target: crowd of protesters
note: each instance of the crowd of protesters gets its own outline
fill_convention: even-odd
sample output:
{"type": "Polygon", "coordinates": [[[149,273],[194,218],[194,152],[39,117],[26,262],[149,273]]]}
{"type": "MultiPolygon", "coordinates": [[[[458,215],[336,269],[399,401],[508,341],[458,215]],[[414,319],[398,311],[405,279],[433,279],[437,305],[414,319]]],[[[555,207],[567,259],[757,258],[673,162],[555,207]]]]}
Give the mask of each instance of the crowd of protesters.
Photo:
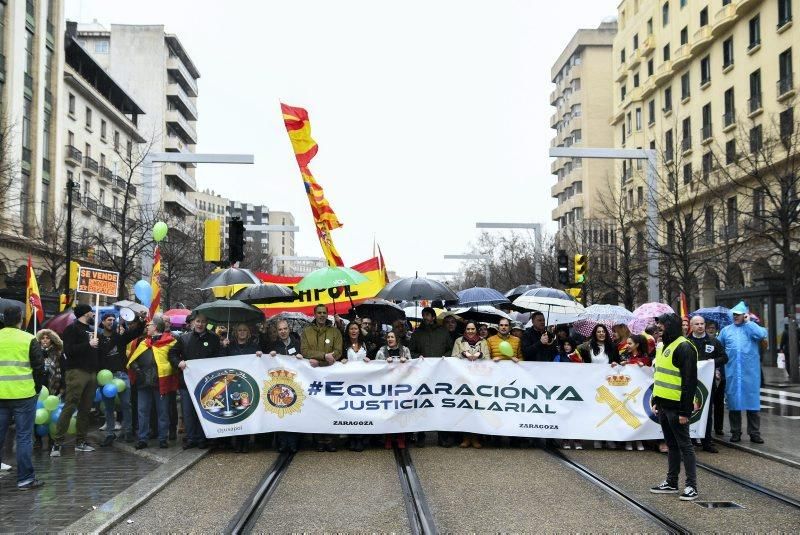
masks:
{"type": "MultiPolygon", "coordinates": [[[[471,360],[550,362],[615,365],[653,366],[664,345],[676,340],[665,338],[662,322],[677,321],[694,358],[675,361],[674,368],[683,380],[676,384],[693,393],[697,378],[697,360],[713,359],[715,369],[707,431],[701,445],[706,451],[715,452],[710,433],[722,434],[726,382],[732,441],[741,440],[741,409],[748,413],[747,431],[753,442],[761,443],[758,413],[758,383],[753,383],[754,343],[766,336],[763,328],[748,321],[747,309],[733,309],[733,324],[716,336],[717,326],[699,316],[681,322],[678,317],[658,319],[641,334],[632,334],[626,326],[597,324],[586,339],[565,324],[547,328],[544,314],[532,312],[528,329],[503,317],[493,326],[462,319],[446,311],[439,319],[431,306],[422,309],[421,320],[414,330],[406,320],[397,320],[385,331],[371,318],[356,318],[348,324],[337,316],[330,320],[326,306],[316,306],[312,323],[296,334],[285,319],[252,326],[245,324],[210,329],[203,313],[188,317],[185,331],[172,330],[168,316],[157,315],[149,319],[143,314],[124,325],[113,313],[104,314],[95,335],[95,310],[81,303],[73,308],[76,319],[60,336],[49,329],[40,330],[35,338],[14,325],[15,311],[6,309],[6,328],[0,330],[0,348],[27,360],[31,379],[20,392],[0,389],[0,442],[12,417],[17,421],[18,456],[31,448],[33,423],[29,413],[43,384],[64,403],[48,444],[51,457],[59,457],[72,417],[76,414],[75,451],[89,453],[95,449],[88,439],[91,414],[99,409],[96,396],[98,370],[108,370],[126,385],[118,399],[102,399],[105,438],[99,445],[107,448],[119,439],[145,449],[156,439],[159,448],[166,448],[182,434],[182,448],[230,447],[245,453],[255,441],[271,441],[280,452],[298,451],[303,435],[288,432],[210,441],[205,437],[183,378],[183,371],[190,360],[232,355],[293,356],[315,367],[377,360],[405,362],[418,358],[456,357],[471,360]]],[[[680,420],[681,426],[664,417],[665,441],[658,445],[662,452],[670,452],[670,471],[664,488],[672,489],[675,464],[689,461],[693,475],[693,452],[686,422],[692,412],[693,394],[670,399],[654,398],[656,410],[680,420]]],[[[424,448],[427,435],[423,432],[409,435],[347,436],[347,448],[358,452],[371,445],[406,448],[406,441],[424,448]]],[[[482,448],[487,439],[494,446],[504,445],[504,437],[488,437],[467,433],[437,432],[439,447],[482,448]]],[[[38,487],[29,458],[18,459],[19,488],[38,487]]],[[[339,435],[316,434],[309,438],[316,451],[336,452],[339,435]]],[[[510,437],[510,447],[545,445],[545,441],[510,437]]],[[[581,440],[562,440],[561,447],[583,449],[581,440]]],[[[642,451],[646,445],[637,441],[635,448],[642,451]]],[[[36,447],[43,447],[43,440],[37,436],[36,447]]],[[[634,450],[634,444],[625,443],[624,449],[634,450]]],[[[619,447],[608,441],[607,448],[619,447]]]]}

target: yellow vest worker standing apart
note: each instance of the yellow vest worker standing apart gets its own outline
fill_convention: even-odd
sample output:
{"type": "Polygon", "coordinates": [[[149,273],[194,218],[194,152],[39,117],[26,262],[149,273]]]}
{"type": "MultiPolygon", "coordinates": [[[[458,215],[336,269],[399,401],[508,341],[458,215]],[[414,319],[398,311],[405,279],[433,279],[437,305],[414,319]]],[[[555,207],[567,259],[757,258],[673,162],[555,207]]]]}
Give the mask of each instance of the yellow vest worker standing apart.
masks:
{"type": "Polygon", "coordinates": [[[32,439],[36,410],[37,397],[43,383],[44,373],[43,359],[34,336],[22,330],[22,310],[15,306],[9,306],[3,312],[4,328],[0,329],[0,458],[2,454],[7,430],[13,416],[16,428],[16,439],[17,485],[19,490],[29,490],[41,487],[44,483],[35,478],[32,456],[33,444],[32,439]]]}
{"type": "Polygon", "coordinates": [[[689,433],[689,421],[693,411],[694,397],[697,385],[697,350],[682,334],[681,320],[675,313],[662,315],[658,319],[658,327],[661,331],[663,344],[657,348],[656,353],[653,394],[652,398],[653,408],[659,419],[668,449],[668,471],[666,481],[650,489],[652,493],[661,494],[679,493],[678,478],[682,459],[686,475],[686,486],[679,499],[686,501],[695,500],[698,496],[696,476],[696,461],[694,448],[689,433]]]}

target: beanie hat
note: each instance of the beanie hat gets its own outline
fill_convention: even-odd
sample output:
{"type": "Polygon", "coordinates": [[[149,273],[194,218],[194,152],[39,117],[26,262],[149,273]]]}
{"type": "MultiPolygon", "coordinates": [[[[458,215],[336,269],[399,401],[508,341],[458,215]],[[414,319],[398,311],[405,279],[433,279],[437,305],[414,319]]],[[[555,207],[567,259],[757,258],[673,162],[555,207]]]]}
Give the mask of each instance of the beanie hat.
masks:
{"type": "Polygon", "coordinates": [[[80,303],[74,306],[73,311],[76,318],[79,318],[92,311],[92,307],[87,304],[80,303]]]}

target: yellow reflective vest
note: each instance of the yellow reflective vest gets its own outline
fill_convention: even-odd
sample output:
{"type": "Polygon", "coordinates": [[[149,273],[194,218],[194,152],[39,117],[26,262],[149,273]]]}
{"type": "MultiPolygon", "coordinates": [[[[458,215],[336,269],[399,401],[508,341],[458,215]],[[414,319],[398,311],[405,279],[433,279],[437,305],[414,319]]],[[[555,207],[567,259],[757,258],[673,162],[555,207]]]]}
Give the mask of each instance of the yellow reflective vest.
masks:
{"type": "MultiPolygon", "coordinates": [[[[680,401],[681,397],[682,380],[680,370],[674,366],[672,359],[673,352],[677,349],[680,344],[684,342],[689,342],[685,336],[680,336],[666,347],[659,346],[656,350],[653,397],[669,400],[680,401]]],[[[695,346],[690,343],[690,345],[697,354],[695,346]]]]}
{"type": "Polygon", "coordinates": [[[25,399],[36,395],[32,368],[29,354],[31,342],[34,338],[33,334],[11,327],[0,328],[0,399],[8,400],[15,399],[25,399]]]}

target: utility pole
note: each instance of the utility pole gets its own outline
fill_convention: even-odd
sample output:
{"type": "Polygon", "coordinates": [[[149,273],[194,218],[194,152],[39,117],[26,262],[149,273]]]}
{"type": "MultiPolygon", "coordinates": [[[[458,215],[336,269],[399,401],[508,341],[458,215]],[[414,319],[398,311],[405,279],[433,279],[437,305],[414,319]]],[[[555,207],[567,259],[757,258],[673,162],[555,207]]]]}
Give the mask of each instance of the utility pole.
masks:
{"type": "Polygon", "coordinates": [[[65,253],[66,269],[64,293],[67,299],[67,303],[69,303],[70,297],[70,268],[72,260],[72,219],[74,192],[78,184],[69,177],[67,181],[67,212],[65,253]]]}

